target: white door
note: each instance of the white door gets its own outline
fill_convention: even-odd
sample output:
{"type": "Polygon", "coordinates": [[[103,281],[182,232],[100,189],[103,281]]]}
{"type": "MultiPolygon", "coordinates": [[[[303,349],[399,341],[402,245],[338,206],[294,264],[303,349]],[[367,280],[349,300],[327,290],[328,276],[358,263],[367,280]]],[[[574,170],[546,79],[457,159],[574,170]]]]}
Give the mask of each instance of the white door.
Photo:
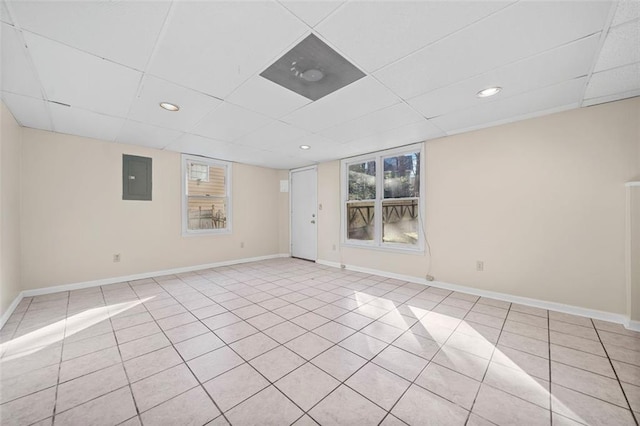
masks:
{"type": "Polygon", "coordinates": [[[294,257],[315,261],[317,253],[317,169],[314,167],[300,170],[293,170],[290,175],[291,181],[291,253],[294,257]]]}

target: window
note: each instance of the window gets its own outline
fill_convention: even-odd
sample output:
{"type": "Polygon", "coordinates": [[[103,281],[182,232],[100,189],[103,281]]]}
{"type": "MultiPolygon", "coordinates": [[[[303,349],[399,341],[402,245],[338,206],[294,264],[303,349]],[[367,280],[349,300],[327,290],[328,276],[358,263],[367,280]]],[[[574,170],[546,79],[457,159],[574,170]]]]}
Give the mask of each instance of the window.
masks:
{"type": "Polygon", "coordinates": [[[344,243],[350,245],[423,251],[422,207],[421,203],[423,186],[422,165],[422,144],[394,150],[381,152],[342,161],[343,179],[343,197],[344,205],[342,217],[344,243]]]}
{"type": "Polygon", "coordinates": [[[183,155],[183,195],[183,235],[225,233],[231,233],[231,163],[202,157],[183,155]]]}

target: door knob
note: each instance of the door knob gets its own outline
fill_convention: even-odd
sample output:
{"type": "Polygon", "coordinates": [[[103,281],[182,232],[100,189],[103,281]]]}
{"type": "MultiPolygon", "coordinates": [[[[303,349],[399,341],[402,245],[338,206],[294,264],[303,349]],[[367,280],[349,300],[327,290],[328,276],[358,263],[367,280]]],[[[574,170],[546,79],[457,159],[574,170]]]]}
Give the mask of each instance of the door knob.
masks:
{"type": "Polygon", "coordinates": [[[311,220],[311,223],[314,224],[317,222],[315,220],[311,220]]]}

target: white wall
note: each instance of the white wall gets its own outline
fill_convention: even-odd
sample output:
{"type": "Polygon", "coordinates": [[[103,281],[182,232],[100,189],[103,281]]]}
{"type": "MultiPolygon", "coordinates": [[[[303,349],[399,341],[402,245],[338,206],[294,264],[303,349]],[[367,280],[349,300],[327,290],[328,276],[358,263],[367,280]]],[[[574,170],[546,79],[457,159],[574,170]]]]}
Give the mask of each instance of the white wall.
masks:
{"type": "Polygon", "coordinates": [[[439,139],[426,142],[426,228],[432,256],[394,253],[347,247],[335,252],[331,247],[340,241],[340,162],[321,164],[319,168],[319,203],[324,205],[319,217],[319,259],[424,278],[428,272],[439,281],[621,314],[626,314],[627,291],[625,281],[625,182],[639,174],[640,98],[575,110],[439,139]],[[484,261],[484,272],[475,271],[477,260],[484,261]]]}
{"type": "Polygon", "coordinates": [[[22,132],[23,147],[22,194],[22,289],[31,289],[87,281],[244,258],[278,254],[280,249],[281,196],[279,192],[280,171],[233,163],[233,231],[231,235],[218,235],[181,237],[181,157],[178,153],[24,128],[22,132]],[[122,157],[125,153],[153,158],[153,201],[122,201],[122,157]],[[114,253],[121,253],[121,263],[112,262],[114,253]]]}
{"type": "Polygon", "coordinates": [[[21,132],[20,127],[4,104],[0,102],[0,317],[6,313],[8,308],[20,291],[20,264],[19,260],[20,246],[20,178],[21,132]]]}

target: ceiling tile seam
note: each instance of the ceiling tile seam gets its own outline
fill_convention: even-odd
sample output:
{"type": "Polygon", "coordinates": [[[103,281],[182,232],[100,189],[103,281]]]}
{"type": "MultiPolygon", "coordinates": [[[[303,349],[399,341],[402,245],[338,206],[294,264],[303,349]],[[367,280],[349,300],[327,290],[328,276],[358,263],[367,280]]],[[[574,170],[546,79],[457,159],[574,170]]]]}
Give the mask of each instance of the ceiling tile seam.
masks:
{"type": "Polygon", "coordinates": [[[632,23],[636,21],[637,21],[638,24],[640,24],[640,17],[636,18],[633,18],[623,22],[616,24],[618,25],[612,26],[611,25],[610,29],[616,29],[622,26],[624,26],[632,23]]]}
{"type": "Polygon", "coordinates": [[[526,113],[515,116],[467,127],[453,130],[446,132],[447,136],[470,132],[508,124],[544,116],[569,110],[580,108],[580,103],[576,102],[572,102],[567,104],[539,110],[526,113]]]}
{"type": "Polygon", "coordinates": [[[431,117],[428,119],[431,120],[440,117],[467,111],[474,109],[480,108],[484,105],[488,105],[500,103],[510,99],[516,98],[522,96],[533,93],[566,83],[571,81],[583,79],[587,80],[586,75],[581,76],[567,79],[530,90],[516,94],[511,95],[506,97],[498,98],[485,98],[486,102],[481,105],[476,105],[460,109],[446,113],[431,117]]]}
{"type": "MultiPolygon", "coordinates": [[[[379,132],[374,132],[370,133],[350,139],[345,142],[335,142],[343,146],[349,145],[349,144],[364,138],[370,137],[377,134],[382,133],[392,132],[393,131],[404,127],[413,125],[425,121],[430,121],[423,117],[411,122],[387,128],[379,132]]],[[[435,127],[437,127],[434,123],[429,123],[435,127]]],[[[437,128],[440,130],[442,129],[437,128]]]]}
{"type": "Polygon", "coordinates": [[[598,31],[579,38],[574,40],[569,41],[534,54],[497,66],[486,71],[478,73],[460,80],[434,88],[410,97],[406,98],[407,101],[411,101],[417,98],[436,91],[438,90],[445,89],[470,80],[495,72],[507,67],[526,61],[533,59],[539,56],[545,55],[554,51],[555,50],[560,49],[594,36],[602,32],[598,31]]]}
{"type": "Polygon", "coordinates": [[[582,107],[586,107],[595,106],[603,103],[607,103],[614,102],[618,100],[626,99],[640,96],[640,89],[634,89],[634,90],[622,92],[590,98],[586,98],[583,103],[582,107]]]}
{"type": "Polygon", "coordinates": [[[595,53],[593,62],[588,73],[587,78],[582,89],[582,93],[579,104],[581,106],[585,98],[587,89],[594,72],[596,66],[606,39],[609,33],[611,25],[615,17],[618,5],[618,2],[612,2],[607,19],[603,28],[600,35],[600,39],[595,53]]]}
{"type": "Polygon", "coordinates": [[[283,4],[282,4],[281,0],[276,0],[276,1],[280,6],[284,8],[304,24],[308,26],[311,29],[313,29],[319,25],[327,19],[333,15],[339,10],[341,9],[347,4],[348,0],[340,0],[343,2],[339,5],[332,11],[313,26],[309,25],[308,23],[298,16],[291,10],[288,8],[283,4]]]}
{"type": "Polygon", "coordinates": [[[166,32],[174,13],[174,8],[175,2],[172,0],[164,18],[163,23],[156,37],[152,51],[147,60],[143,69],[143,73],[147,73],[149,68],[159,49],[159,47],[165,36],[166,32]]]}
{"type": "MultiPolygon", "coordinates": [[[[24,37],[23,30],[15,18],[14,20],[15,13],[11,10],[12,6],[7,2],[5,2],[6,8],[12,20],[13,24],[12,26],[17,30],[19,39],[24,53],[28,63],[38,82],[40,92],[42,97],[41,101],[47,101],[49,100],[43,84],[32,57],[28,46],[24,37]]],[[[45,102],[45,109],[51,129],[55,131],[53,117],[48,102],[45,102]]]]}
{"type": "Polygon", "coordinates": [[[128,69],[140,73],[144,71],[111,59],[109,58],[103,57],[94,53],[72,46],[66,43],[52,38],[41,34],[32,30],[22,29],[23,32],[26,32],[45,39],[57,44],[61,45],[74,50],[82,53],[111,63],[128,69]]]}
{"type": "Polygon", "coordinates": [[[632,66],[640,63],[640,61],[635,61],[637,62],[626,63],[628,64],[619,65],[609,68],[597,71],[594,71],[591,76],[599,74],[605,72],[607,72],[618,69],[632,66]]]}
{"type": "Polygon", "coordinates": [[[522,0],[516,0],[503,7],[468,24],[452,32],[445,35],[440,38],[429,43],[405,55],[390,62],[371,71],[370,70],[371,74],[379,72],[387,68],[392,66],[401,61],[411,56],[416,54],[425,49],[443,41],[457,34],[458,33],[466,30],[472,26],[478,24],[483,21],[490,18],[496,14],[501,13],[506,9],[513,7],[522,0]]]}

